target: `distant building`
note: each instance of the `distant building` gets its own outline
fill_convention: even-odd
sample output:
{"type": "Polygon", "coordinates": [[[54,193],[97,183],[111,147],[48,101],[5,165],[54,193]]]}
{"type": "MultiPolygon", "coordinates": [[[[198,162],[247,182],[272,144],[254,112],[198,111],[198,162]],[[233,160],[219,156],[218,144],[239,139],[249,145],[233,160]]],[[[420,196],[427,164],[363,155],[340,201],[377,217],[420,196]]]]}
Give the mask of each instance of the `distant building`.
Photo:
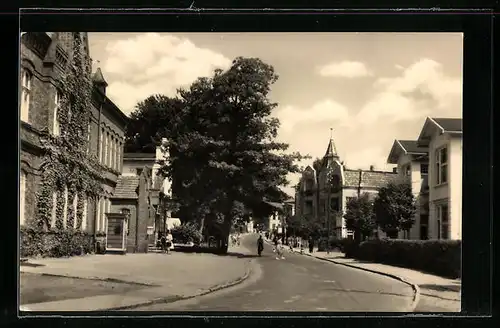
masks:
{"type": "Polygon", "coordinates": [[[395,141],[388,159],[389,163],[397,164],[399,170],[411,178],[414,194],[420,199],[414,227],[410,232],[410,238],[419,239],[461,239],[462,211],[462,119],[456,118],[430,118],[426,119],[417,141],[395,141]]]}
{"type": "Polygon", "coordinates": [[[123,169],[122,174],[119,178],[113,197],[113,210],[122,212],[128,208],[131,214],[130,221],[130,226],[134,226],[136,230],[131,233],[128,238],[129,251],[145,252],[148,249],[154,248],[159,237],[159,233],[162,233],[180,223],[179,219],[171,218],[169,213],[162,210],[161,202],[164,197],[170,195],[170,181],[164,178],[159,174],[160,162],[166,158],[167,154],[162,148],[162,145],[158,145],[155,153],[125,153],[123,160],[123,169]],[[123,205],[127,205],[127,207],[120,207],[123,205]]]}
{"type": "Polygon", "coordinates": [[[355,170],[347,168],[340,160],[333,139],[330,139],[326,152],[322,160],[321,166],[317,171],[311,166],[306,167],[302,175],[296,188],[295,203],[295,210],[297,215],[301,215],[307,217],[317,217],[324,222],[326,226],[339,237],[345,238],[353,236],[353,232],[347,230],[343,216],[346,210],[346,203],[350,198],[358,196],[363,193],[367,193],[375,196],[380,188],[397,179],[398,175],[395,171],[389,172],[375,170],[373,166],[368,170],[355,170]]]}

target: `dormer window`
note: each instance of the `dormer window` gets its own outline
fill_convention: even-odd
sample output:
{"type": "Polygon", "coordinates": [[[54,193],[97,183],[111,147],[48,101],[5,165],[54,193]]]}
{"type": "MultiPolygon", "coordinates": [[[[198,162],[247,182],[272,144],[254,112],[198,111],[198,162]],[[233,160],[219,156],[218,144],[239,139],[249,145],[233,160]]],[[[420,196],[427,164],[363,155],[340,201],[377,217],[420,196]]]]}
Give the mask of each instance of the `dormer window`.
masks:
{"type": "Polygon", "coordinates": [[[29,122],[29,116],[30,98],[31,94],[32,76],[31,72],[25,69],[22,70],[21,83],[21,120],[25,122],[29,122]]]}

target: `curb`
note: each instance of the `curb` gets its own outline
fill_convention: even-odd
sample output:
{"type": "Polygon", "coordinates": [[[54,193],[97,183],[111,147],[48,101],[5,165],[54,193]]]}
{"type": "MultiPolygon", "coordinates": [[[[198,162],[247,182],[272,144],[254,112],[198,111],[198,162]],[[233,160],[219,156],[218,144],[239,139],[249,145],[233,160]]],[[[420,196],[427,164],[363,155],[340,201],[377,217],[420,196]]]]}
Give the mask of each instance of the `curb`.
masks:
{"type": "Polygon", "coordinates": [[[306,255],[317,259],[352,268],[373,273],[389,277],[402,282],[412,287],[414,291],[414,295],[410,309],[412,309],[408,312],[414,312],[420,300],[420,290],[419,286],[401,277],[391,274],[383,272],[370,269],[364,268],[349,264],[343,263],[328,259],[315,256],[310,254],[304,253],[306,255]]]}
{"type": "Polygon", "coordinates": [[[158,304],[165,304],[172,303],[178,301],[185,300],[197,297],[202,296],[224,289],[229,288],[242,283],[249,277],[252,271],[251,266],[251,260],[247,262],[245,273],[243,276],[229,282],[213,286],[201,292],[195,294],[189,295],[176,295],[159,298],[149,301],[136,304],[116,307],[107,308],[98,310],[96,311],[113,311],[135,309],[133,308],[158,304]]]}

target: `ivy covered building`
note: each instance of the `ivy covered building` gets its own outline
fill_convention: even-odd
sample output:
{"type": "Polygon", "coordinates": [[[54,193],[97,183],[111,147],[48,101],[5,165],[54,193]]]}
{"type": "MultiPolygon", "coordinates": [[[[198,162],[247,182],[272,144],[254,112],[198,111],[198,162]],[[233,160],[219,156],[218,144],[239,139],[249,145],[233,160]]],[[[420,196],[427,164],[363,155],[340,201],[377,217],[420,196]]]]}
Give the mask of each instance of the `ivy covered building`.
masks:
{"type": "Polygon", "coordinates": [[[20,170],[20,209],[19,218],[21,227],[28,227],[45,231],[78,230],[94,235],[105,231],[105,214],[111,210],[111,197],[122,169],[125,130],[128,118],[106,95],[107,84],[99,69],[92,75],[87,33],[61,32],[28,32],[22,34],[20,44],[20,170]]]}
{"type": "Polygon", "coordinates": [[[346,229],[343,213],[345,213],[347,201],[352,197],[356,197],[364,192],[375,196],[380,188],[399,178],[396,170],[389,172],[376,170],[371,165],[370,170],[352,169],[347,168],[340,159],[333,139],[330,139],[325,154],[322,159],[320,167],[314,168],[311,165],[306,167],[302,175],[296,188],[295,201],[295,211],[297,215],[315,217],[320,219],[330,231],[335,232],[336,236],[344,238],[352,236],[352,232],[346,229]],[[337,213],[341,215],[334,215],[337,213]]]}

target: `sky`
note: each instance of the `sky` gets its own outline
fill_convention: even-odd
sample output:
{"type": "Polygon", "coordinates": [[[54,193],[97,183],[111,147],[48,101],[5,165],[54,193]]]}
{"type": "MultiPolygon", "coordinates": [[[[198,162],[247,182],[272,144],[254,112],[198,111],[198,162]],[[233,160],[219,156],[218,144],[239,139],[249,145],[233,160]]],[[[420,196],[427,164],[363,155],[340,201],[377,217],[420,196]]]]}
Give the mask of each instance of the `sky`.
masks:
{"type": "MultiPolygon", "coordinates": [[[[278,139],[289,144],[289,150],[311,155],[312,159],[304,161],[301,165],[312,164],[313,159],[324,155],[331,134],[334,140],[340,158],[349,169],[367,169],[372,165],[378,170],[391,170],[392,166],[386,163],[394,139],[416,139],[427,116],[462,118],[462,75],[463,35],[459,33],[89,33],[90,52],[94,68],[100,67],[108,84],[107,95],[126,114],[130,114],[137,103],[154,94],[175,96],[177,88],[188,86],[198,77],[211,75],[215,68],[228,68],[235,56],[257,57],[274,67],[279,79],[272,87],[269,98],[279,104],[272,114],[281,121],[278,139]]],[[[293,185],[297,183],[299,174],[290,174],[290,185],[283,190],[292,195],[293,185]]]]}

